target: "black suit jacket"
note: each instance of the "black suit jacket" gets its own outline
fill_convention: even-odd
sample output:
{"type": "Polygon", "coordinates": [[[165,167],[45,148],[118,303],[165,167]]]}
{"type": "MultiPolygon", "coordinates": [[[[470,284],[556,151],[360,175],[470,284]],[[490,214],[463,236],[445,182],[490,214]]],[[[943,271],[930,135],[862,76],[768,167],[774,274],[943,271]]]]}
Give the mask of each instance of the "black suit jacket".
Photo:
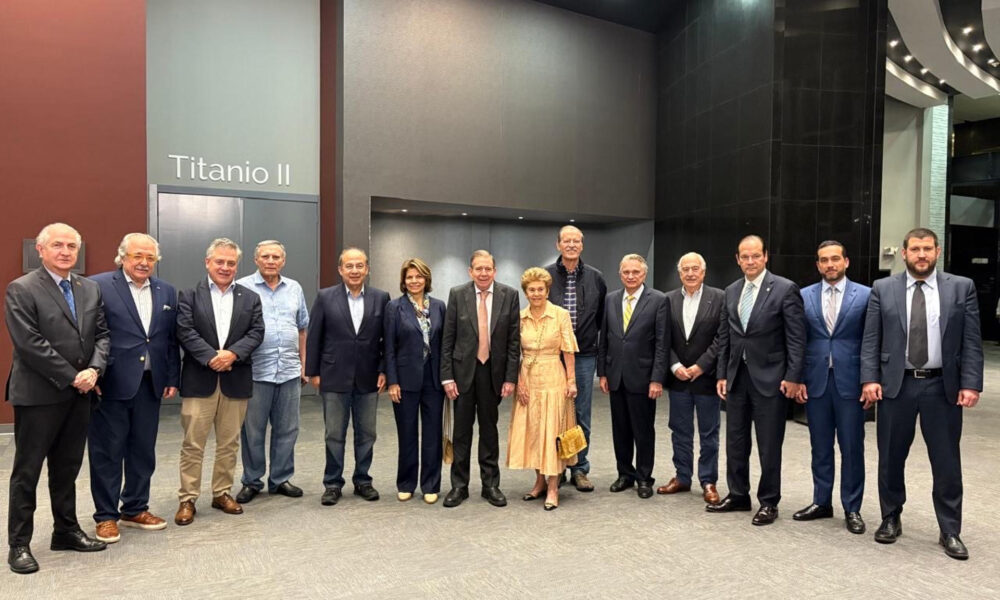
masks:
{"type": "Polygon", "coordinates": [[[12,366],[7,385],[6,399],[16,406],[35,406],[71,401],[82,397],[72,385],[79,371],[92,367],[104,371],[110,344],[110,335],[106,325],[100,288],[97,283],[76,275],[70,276],[77,318],[75,322],[61,290],[43,266],[12,281],[7,287],[5,301],[5,317],[13,348],[12,366]]]}
{"type": "Polygon", "coordinates": [[[624,290],[620,289],[610,293],[606,297],[604,318],[596,368],[598,377],[607,377],[609,389],[616,392],[622,386],[631,393],[646,393],[651,382],[665,383],[667,373],[667,359],[671,343],[668,316],[669,305],[663,293],[646,285],[634,306],[628,329],[623,331],[623,320],[622,305],[624,290]]]}
{"type": "MultiPolygon", "coordinates": [[[[479,340],[478,315],[475,286],[471,281],[450,290],[442,339],[441,381],[454,380],[460,393],[467,393],[473,386],[479,340]]],[[[499,396],[504,382],[516,383],[518,379],[520,348],[520,313],[518,292],[509,286],[494,282],[493,287],[490,327],[490,348],[491,370],[494,393],[499,396]]]]}
{"type": "MultiPolygon", "coordinates": [[[[384,327],[385,369],[387,385],[399,384],[403,391],[419,392],[424,384],[423,334],[413,306],[408,297],[404,295],[389,302],[386,309],[384,327]]],[[[436,389],[441,390],[440,374],[442,334],[446,310],[445,303],[435,298],[428,298],[430,328],[429,339],[430,353],[428,357],[436,389]]]]}
{"type": "Polygon", "coordinates": [[[306,376],[321,376],[320,392],[347,393],[356,390],[364,394],[377,391],[378,374],[385,372],[383,352],[384,315],[390,297],[387,292],[365,285],[363,300],[364,311],[359,331],[355,332],[347,298],[348,290],[343,283],[319,291],[312,309],[307,337],[306,376]]]}
{"type": "Polygon", "coordinates": [[[716,395],[716,371],[718,346],[716,341],[725,294],[721,289],[703,285],[700,300],[690,335],[685,337],[683,318],[683,288],[679,288],[666,294],[670,307],[671,346],[668,367],[670,374],[669,389],[701,395],[716,395]],[[682,381],[673,375],[672,366],[677,363],[687,366],[698,365],[704,373],[694,381],[682,381]]]}
{"type": "Polygon", "coordinates": [[[221,393],[230,398],[248,398],[252,396],[252,352],[263,342],[264,326],[261,301],[257,293],[233,282],[233,307],[229,333],[223,345],[219,343],[208,280],[204,278],[192,289],[181,291],[178,298],[177,337],[185,352],[183,362],[180,391],[183,397],[206,397],[215,393],[217,385],[221,386],[221,393]],[[219,348],[231,351],[238,356],[230,371],[219,373],[208,367],[208,362],[215,357],[219,348]]]}

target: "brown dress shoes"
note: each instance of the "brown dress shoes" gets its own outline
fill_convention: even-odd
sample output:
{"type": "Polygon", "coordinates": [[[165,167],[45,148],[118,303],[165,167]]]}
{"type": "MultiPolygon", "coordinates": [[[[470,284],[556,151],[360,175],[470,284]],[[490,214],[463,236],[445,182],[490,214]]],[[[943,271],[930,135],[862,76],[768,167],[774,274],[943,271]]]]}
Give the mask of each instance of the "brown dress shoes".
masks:
{"type": "Polygon", "coordinates": [[[122,526],[131,527],[146,530],[161,530],[166,528],[167,524],[165,520],[147,511],[142,512],[132,516],[122,515],[120,519],[122,526]]]}
{"type": "Polygon", "coordinates": [[[228,494],[228,493],[224,493],[212,499],[211,507],[221,510],[227,514],[242,514],[243,512],[242,506],[238,503],[228,494]]]}
{"type": "Polygon", "coordinates": [[[96,528],[96,538],[101,541],[107,543],[114,543],[120,541],[120,532],[116,520],[107,520],[97,523],[96,528]]]}
{"type": "Polygon", "coordinates": [[[704,485],[703,486],[703,497],[704,501],[708,504],[716,504],[720,502],[720,497],[715,485],[709,483],[704,485]]]}
{"type": "Polygon", "coordinates": [[[670,479],[667,484],[657,488],[657,494],[672,494],[690,491],[691,487],[690,483],[686,484],[682,484],[676,477],[670,479]]]}
{"type": "Polygon", "coordinates": [[[180,526],[188,525],[193,522],[194,516],[196,513],[195,502],[188,500],[180,503],[178,510],[175,515],[175,523],[180,526]]]}

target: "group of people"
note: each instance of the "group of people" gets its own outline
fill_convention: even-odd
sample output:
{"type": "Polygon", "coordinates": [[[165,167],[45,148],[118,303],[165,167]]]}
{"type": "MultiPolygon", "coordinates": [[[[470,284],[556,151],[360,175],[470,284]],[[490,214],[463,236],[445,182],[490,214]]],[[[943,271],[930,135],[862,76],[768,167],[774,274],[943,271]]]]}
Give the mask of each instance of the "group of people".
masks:
{"type": "Polygon", "coordinates": [[[471,254],[468,282],[450,290],[447,304],[431,296],[432,269],[420,258],[408,258],[400,267],[399,298],[365,284],[370,268],[364,251],[347,247],[338,258],[340,284],[321,290],[309,311],[300,284],[281,274],[287,256],[279,240],[262,240],[254,250],[255,274],[235,280],[242,249],[228,238],[215,239],[205,253],[206,278],[181,293],[151,273],[161,258],[157,241],[146,233],[128,233],[119,244],[115,270],[86,279],[73,273],[81,243],[79,232],[59,222],[44,227],[35,240],[42,266],[8,284],[4,313],[15,351],[7,393],[15,414],[15,456],[10,483],[9,566],[17,574],[39,570],[30,549],[37,482],[47,458],[54,525],[52,550],[98,551],[120,539],[119,525],[151,531],[166,528],[166,521],[148,511],[161,399],[180,393],[183,431],[176,525],[190,525],[196,517],[206,440],[214,428],[216,442],[211,507],[235,515],[267,487],[268,493],[300,498],[304,491],[292,483],[301,386],[308,381],[322,394],[326,452],[321,504],[336,505],[343,496],[347,426],[354,424],[353,494],[371,502],[380,499],[371,477],[378,395],[387,388],[398,432],[397,500],[438,502],[443,462],[452,462],[445,507],[456,507],[469,497],[473,429],[478,420],[478,458],[483,498],[498,508],[508,503],[500,487],[498,414],[502,398],[513,396],[506,462],[510,469],[534,469],[537,478],[521,500],[541,500],[546,511],[558,508],[560,486],[567,481],[581,492],[593,491],[587,447],[572,454],[561,451],[560,439],[578,426],[589,446],[594,379],[609,397],[617,477],[609,489],[617,494],[635,487],[640,498],[653,496],[656,404],[667,387],[675,474],[656,494],[686,493],[697,480],[708,512],[751,511],[751,426],[756,433],[761,469],[753,525],[774,523],[781,495],[781,458],[789,398],[806,406],[812,448],[813,502],[792,517],[801,521],[833,517],[834,438],[842,453],[840,497],[848,531],[863,534],[864,410],[877,403],[878,485],[882,519],[874,540],[890,544],[902,533],[900,517],[905,499],[904,467],[919,414],[934,477],[933,498],[945,553],[960,560],[969,556],[960,538],[962,485],[959,448],[963,409],[975,406],[982,388],[983,356],[974,283],[935,268],[941,250],[934,232],[916,228],[903,239],[904,272],[864,286],[847,279],[847,249],[836,240],[820,243],[815,262],[822,280],[803,289],[768,270],[765,240],[753,234],[739,241],[736,259],[744,276],[722,290],[704,284],[708,265],[698,253],[683,254],[676,266],[682,286],[666,294],[645,285],[648,267],[642,255],[628,253],[619,264],[621,288],[609,293],[602,272],[582,262],[583,232],[571,225],[558,230],[556,263],[524,271],[519,282],[529,304],[521,310],[518,291],[497,281],[495,259],[486,249],[471,254]],[[97,535],[84,534],[76,518],[75,484],[87,444],[97,535]],[[726,408],[726,497],[717,492],[721,400],[726,408]],[[237,453],[242,446],[242,489],[232,497],[237,453]],[[700,450],[696,470],[693,447],[696,416],[700,450]]]}

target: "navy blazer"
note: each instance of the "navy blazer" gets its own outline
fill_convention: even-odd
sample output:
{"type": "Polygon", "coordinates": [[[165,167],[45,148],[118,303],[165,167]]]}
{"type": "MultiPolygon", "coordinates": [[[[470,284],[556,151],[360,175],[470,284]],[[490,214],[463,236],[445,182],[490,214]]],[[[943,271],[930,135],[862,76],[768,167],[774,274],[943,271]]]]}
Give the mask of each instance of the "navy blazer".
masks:
{"type": "MultiPolygon", "coordinates": [[[[424,386],[423,334],[412,304],[406,294],[389,302],[385,310],[384,333],[385,370],[388,385],[398,384],[403,391],[414,392],[420,391],[424,386]]],[[[430,350],[429,360],[435,389],[441,390],[440,368],[441,360],[441,341],[446,308],[443,301],[428,296],[429,304],[430,336],[429,340],[430,350]]]]}
{"type": "Polygon", "coordinates": [[[668,370],[668,357],[671,344],[668,319],[669,303],[663,293],[647,285],[638,299],[632,313],[627,331],[623,330],[622,302],[624,290],[620,289],[608,294],[605,301],[604,319],[596,367],[598,377],[607,377],[609,390],[616,391],[622,387],[632,393],[646,393],[651,382],[665,383],[668,370]]]}
{"type": "Polygon", "coordinates": [[[828,332],[824,312],[825,300],[824,295],[826,286],[823,281],[813,284],[801,290],[806,320],[807,340],[803,378],[809,397],[820,397],[825,393],[829,374],[829,359],[832,355],[835,384],[842,399],[858,401],[861,393],[860,372],[860,353],[868,302],[871,288],[846,279],[844,295],[832,335],[828,332]]]}
{"type": "Polygon", "coordinates": [[[319,291],[311,311],[307,338],[306,375],[310,377],[321,376],[320,392],[349,393],[355,390],[361,393],[377,392],[378,374],[384,373],[383,342],[384,315],[389,299],[387,292],[365,285],[363,301],[364,308],[363,317],[359,331],[355,332],[347,297],[348,291],[343,283],[319,291]]]}
{"type": "MultiPolygon", "coordinates": [[[[940,325],[943,380],[948,402],[957,402],[959,389],[982,390],[984,364],[977,295],[975,285],[970,279],[944,272],[937,272],[937,279],[940,304],[940,325]]],[[[908,325],[906,305],[906,272],[875,281],[868,304],[861,354],[861,383],[881,382],[884,399],[898,396],[904,373],[908,325]]]]}
{"type": "Polygon", "coordinates": [[[91,276],[101,287],[106,320],[111,336],[111,345],[106,368],[100,383],[103,400],[130,400],[137,395],[144,371],[148,354],[154,392],[159,397],[167,387],[180,387],[180,355],[176,332],[177,295],[174,287],[155,277],[149,278],[152,309],[148,335],[144,329],[128,282],[121,269],[91,276]]]}
{"type": "Polygon", "coordinates": [[[668,368],[671,390],[701,395],[716,395],[717,336],[720,317],[725,295],[723,290],[706,285],[702,285],[701,297],[689,337],[685,337],[683,317],[683,287],[671,291],[665,294],[670,307],[670,316],[671,344],[669,353],[668,368]],[[683,366],[698,365],[703,374],[693,381],[683,381],[674,376],[671,367],[680,362],[683,366]]]}

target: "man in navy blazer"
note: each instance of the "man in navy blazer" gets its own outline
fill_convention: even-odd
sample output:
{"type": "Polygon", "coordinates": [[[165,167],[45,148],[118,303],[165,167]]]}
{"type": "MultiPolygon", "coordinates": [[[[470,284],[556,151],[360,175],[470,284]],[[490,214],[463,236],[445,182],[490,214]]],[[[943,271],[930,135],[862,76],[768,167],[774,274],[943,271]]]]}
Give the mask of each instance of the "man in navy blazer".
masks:
{"type": "Polygon", "coordinates": [[[816,266],[824,280],[802,289],[807,331],[807,341],[803,379],[798,400],[805,403],[811,442],[814,492],[812,504],[792,515],[794,520],[805,521],[833,517],[832,496],[835,468],[834,439],[836,435],[841,455],[841,475],[840,496],[845,515],[846,528],[852,533],[861,534],[866,530],[860,513],[865,479],[864,448],[864,410],[862,406],[860,378],[860,350],[870,289],[847,279],[846,272],[850,261],[841,242],[827,240],[818,246],[816,266]]]}
{"type": "Polygon", "coordinates": [[[905,462],[914,436],[917,414],[930,459],[933,482],[932,498],[940,531],[939,542],[948,556],[961,560],[968,559],[968,551],[960,538],[963,491],[960,452],[963,409],[975,407],[982,389],[984,364],[976,287],[970,279],[934,270],[941,251],[935,232],[918,227],[905,235],[902,252],[907,271],[874,282],[868,306],[861,352],[861,379],[866,406],[877,402],[877,440],[879,453],[878,484],[883,522],[874,535],[878,543],[893,543],[902,533],[900,517],[906,497],[904,474],[905,462]]]}
{"type": "Polygon", "coordinates": [[[346,248],[340,254],[338,270],[343,283],[320,290],[312,308],[307,336],[306,375],[322,394],[325,424],[326,462],[323,482],[325,490],[320,502],[324,505],[335,505],[342,496],[345,444],[348,425],[353,415],[355,469],[352,478],[354,493],[368,501],[379,500],[379,495],[369,474],[376,437],[377,398],[386,382],[383,352],[383,325],[385,309],[389,301],[388,293],[364,284],[369,272],[368,256],[359,248],[346,248]]]}
{"type": "Polygon", "coordinates": [[[768,525],[777,518],[780,495],[781,458],[787,410],[786,398],[795,398],[800,387],[806,336],[802,299],[798,286],[789,280],[775,275],[766,269],[768,255],[763,239],[750,234],[740,241],[736,257],[744,276],[726,288],[718,335],[717,393],[727,404],[727,482],[730,493],[719,503],[705,506],[708,512],[750,511],[751,507],[749,462],[751,447],[751,425],[755,429],[762,472],[757,495],[761,505],[751,522],[755,525],[768,525]]]}
{"type": "Polygon", "coordinates": [[[100,381],[102,402],[92,416],[88,436],[91,488],[95,508],[94,519],[97,524],[97,538],[108,543],[117,542],[120,538],[118,523],[145,530],[162,530],[167,521],[148,512],[150,484],[156,461],[155,451],[161,398],[175,395],[180,384],[180,357],[176,331],[177,297],[174,287],[151,275],[160,257],[158,242],[145,233],[131,233],[123,236],[114,262],[121,268],[92,277],[101,287],[106,319],[111,337],[108,365],[100,381]]]}
{"type": "Polygon", "coordinates": [[[621,492],[638,483],[638,496],[645,499],[652,496],[654,479],[652,475],[655,451],[655,421],[656,400],[662,395],[670,347],[670,329],[668,323],[669,304],[662,292],[644,286],[648,268],[645,259],[637,254],[627,254],[620,263],[619,274],[624,288],[607,294],[597,361],[597,373],[601,390],[610,395],[613,440],[619,477],[610,486],[610,492],[621,492]]]}

